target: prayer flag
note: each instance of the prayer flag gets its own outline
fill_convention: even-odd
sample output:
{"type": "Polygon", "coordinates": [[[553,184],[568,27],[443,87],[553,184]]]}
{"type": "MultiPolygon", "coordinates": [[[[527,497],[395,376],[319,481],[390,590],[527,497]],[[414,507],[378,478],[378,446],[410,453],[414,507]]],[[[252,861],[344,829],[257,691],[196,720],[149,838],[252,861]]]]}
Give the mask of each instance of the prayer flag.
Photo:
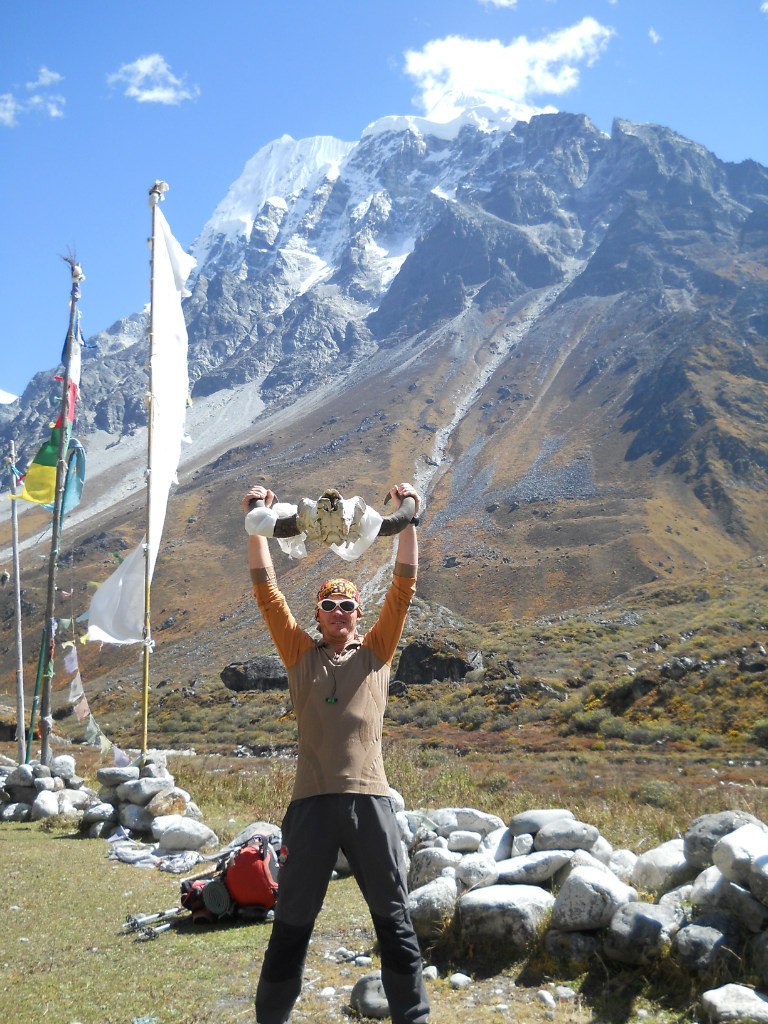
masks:
{"type": "Polygon", "coordinates": [[[89,715],[87,724],[85,730],[85,742],[90,745],[101,747],[101,738],[103,734],[101,732],[98,725],[92,715],[89,715]]]}
{"type": "MultiPolygon", "coordinates": [[[[78,505],[81,499],[85,480],[86,454],[82,444],[74,438],[70,438],[66,460],[66,474],[63,492],[61,511],[63,516],[78,505]]],[[[48,503],[45,507],[53,509],[53,503],[48,503]]]]}
{"type": "Polygon", "coordinates": [[[48,504],[53,502],[55,498],[56,478],[60,431],[59,426],[54,426],[49,438],[39,450],[29,466],[23,479],[23,487],[19,497],[25,500],[40,504],[48,504]]]}
{"type": "Polygon", "coordinates": [[[119,767],[124,767],[130,765],[130,757],[120,748],[116,744],[112,744],[111,748],[114,764],[119,767]]]}
{"type": "MultiPolygon", "coordinates": [[[[76,647],[72,641],[67,641],[62,645],[63,653],[63,666],[64,670],[67,674],[71,674],[77,672],[79,666],[76,647]]],[[[60,619],[60,626],[63,626],[63,621],[60,619]]]]}
{"type": "Polygon", "coordinates": [[[150,358],[152,384],[150,426],[152,433],[152,463],[149,468],[148,481],[149,520],[147,536],[96,591],[90,606],[88,640],[117,644],[137,643],[143,641],[145,576],[151,582],[164,524],[170,486],[175,481],[184,433],[184,420],[188,397],[187,332],[180,299],[189,294],[184,285],[196,261],[179,246],[161,210],[156,206],[154,213],[152,311],[152,350],[150,358]]]}
{"type": "Polygon", "coordinates": [[[79,722],[83,721],[91,715],[90,708],[84,692],[81,697],[74,705],[74,712],[76,720],[79,722]]]}
{"type": "Polygon", "coordinates": [[[69,687],[69,694],[68,699],[70,704],[76,704],[84,695],[84,690],[80,673],[78,670],[70,682],[69,687]]]}
{"type": "MultiPolygon", "coordinates": [[[[76,401],[79,390],[81,366],[81,345],[75,340],[70,361],[69,397],[67,407],[67,422],[63,426],[61,414],[53,427],[50,437],[39,450],[29,466],[23,479],[23,487],[19,497],[30,502],[52,506],[55,499],[58,454],[62,428],[65,432],[64,452],[69,444],[69,436],[74,419],[76,401]]],[[[57,381],[63,379],[56,376],[57,381]]]]}

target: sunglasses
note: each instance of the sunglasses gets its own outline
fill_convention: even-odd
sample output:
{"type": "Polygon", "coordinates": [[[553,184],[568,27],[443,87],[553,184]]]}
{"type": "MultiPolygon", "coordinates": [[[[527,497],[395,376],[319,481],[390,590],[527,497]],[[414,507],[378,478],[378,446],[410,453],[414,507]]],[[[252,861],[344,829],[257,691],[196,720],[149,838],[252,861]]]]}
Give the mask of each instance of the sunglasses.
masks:
{"type": "Polygon", "coordinates": [[[327,598],[318,602],[317,607],[325,612],[333,612],[337,607],[346,613],[350,613],[358,609],[359,605],[357,601],[353,599],[335,599],[327,598]]]}

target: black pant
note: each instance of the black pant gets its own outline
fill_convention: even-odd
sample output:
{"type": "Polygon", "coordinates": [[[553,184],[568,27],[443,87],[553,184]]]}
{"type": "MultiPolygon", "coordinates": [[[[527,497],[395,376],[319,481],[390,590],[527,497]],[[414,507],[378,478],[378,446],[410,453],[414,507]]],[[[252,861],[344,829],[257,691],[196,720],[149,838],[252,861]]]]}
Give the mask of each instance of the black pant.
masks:
{"type": "Polygon", "coordinates": [[[339,794],[306,798],[290,803],[282,826],[283,844],[288,853],[279,875],[279,893],[271,936],[265,956],[256,995],[256,1024],[285,1024],[300,992],[305,959],[315,920],[321,908],[339,849],[342,849],[369,908],[380,947],[382,982],[390,1008],[392,1024],[426,1024],[430,1012],[422,977],[421,954],[408,911],[404,861],[392,803],[389,797],[354,794],[339,794]]]}

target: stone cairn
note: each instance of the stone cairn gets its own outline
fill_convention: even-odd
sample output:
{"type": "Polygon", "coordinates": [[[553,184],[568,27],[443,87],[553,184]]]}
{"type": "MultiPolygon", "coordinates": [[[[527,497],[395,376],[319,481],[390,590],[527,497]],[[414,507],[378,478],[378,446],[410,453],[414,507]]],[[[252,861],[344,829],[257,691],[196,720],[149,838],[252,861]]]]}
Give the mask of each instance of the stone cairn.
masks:
{"type": "MultiPolygon", "coordinates": [[[[746,812],[728,810],[695,819],[684,834],[638,856],[628,849],[614,849],[593,825],[578,820],[568,809],[534,809],[514,816],[507,825],[496,816],[470,808],[450,808],[414,813],[402,808],[398,814],[401,836],[409,857],[410,912],[419,938],[425,945],[450,932],[458,950],[489,951],[495,959],[515,960],[526,956],[538,942],[554,960],[584,967],[597,957],[620,964],[649,967],[668,955],[700,981],[703,990],[714,978],[748,976],[763,987],[768,987],[768,825],[746,812]]],[[[768,1022],[768,997],[747,984],[728,984],[702,992],[702,1006],[711,1021],[740,1020],[768,1022]]]]}
{"type": "MultiPolygon", "coordinates": [[[[768,1024],[768,997],[749,984],[731,983],[704,991],[708,982],[728,975],[768,988],[768,825],[745,811],[727,811],[701,816],[682,835],[639,855],[627,849],[614,849],[593,825],[577,820],[569,809],[533,809],[514,816],[508,824],[495,815],[470,808],[407,811],[401,796],[392,790],[408,871],[410,913],[420,940],[426,947],[450,932],[456,950],[490,951],[497,961],[525,958],[539,943],[552,959],[582,968],[597,959],[647,968],[669,955],[701,982],[703,1009],[713,1023],[742,1020],[768,1024]]],[[[100,791],[90,790],[76,774],[73,756],[56,756],[49,765],[0,763],[0,821],[27,821],[64,816],[76,818],[84,835],[107,839],[118,829],[140,841],[152,840],[160,854],[217,847],[216,834],[202,823],[200,811],[186,792],[177,786],[161,759],[137,766],[99,768],[100,791]]],[[[380,980],[376,971],[355,985],[352,1005],[365,1006],[366,994],[380,996],[380,980]]],[[[340,853],[336,872],[345,874],[349,869],[340,853]]]]}
{"type": "Polygon", "coordinates": [[[21,765],[0,763],[0,821],[34,821],[63,816],[76,821],[80,831],[89,838],[111,838],[119,829],[122,836],[156,843],[155,852],[160,856],[183,852],[213,849],[219,845],[218,837],[202,820],[202,814],[188,792],[176,786],[161,754],[147,758],[143,766],[102,767],[97,770],[98,792],[86,786],[83,779],[77,775],[74,756],[63,754],[53,758],[49,765],[33,762],[21,765]]]}

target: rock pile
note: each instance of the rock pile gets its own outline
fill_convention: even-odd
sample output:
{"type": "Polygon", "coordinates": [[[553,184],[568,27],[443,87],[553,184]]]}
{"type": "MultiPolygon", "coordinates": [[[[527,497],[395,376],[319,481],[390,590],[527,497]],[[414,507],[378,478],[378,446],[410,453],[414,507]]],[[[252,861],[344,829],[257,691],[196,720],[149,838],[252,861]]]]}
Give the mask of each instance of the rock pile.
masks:
{"type": "MultiPolygon", "coordinates": [[[[754,990],[753,983],[768,989],[768,825],[745,811],[724,811],[696,818],[682,836],[638,855],[627,849],[614,849],[597,828],[563,808],[533,809],[514,816],[508,824],[495,815],[468,807],[407,811],[400,795],[392,791],[403,845],[407,855],[410,911],[418,936],[425,946],[449,935],[454,951],[472,958],[488,954],[497,962],[519,960],[538,942],[553,959],[583,968],[597,958],[647,968],[668,956],[706,985],[728,976],[733,982],[702,992],[702,1006],[711,1021],[744,1020],[768,1023],[768,996],[754,990]]],[[[161,757],[139,766],[99,768],[99,791],[88,788],[76,773],[73,756],[56,756],[49,765],[0,763],[0,821],[29,821],[64,815],[76,818],[84,835],[109,838],[116,833],[154,842],[160,855],[214,848],[219,842],[187,792],[177,786],[161,757]]],[[[336,868],[342,873],[349,870],[341,853],[336,868]]],[[[374,974],[369,979],[374,995],[379,990],[374,974]]]]}
{"type": "MultiPolygon", "coordinates": [[[[703,984],[728,975],[768,987],[768,825],[746,812],[726,811],[697,818],[682,836],[639,855],[625,849],[615,850],[594,826],[577,820],[567,809],[539,809],[518,814],[506,825],[500,818],[468,807],[409,813],[403,808],[398,813],[402,839],[409,855],[410,910],[419,938],[427,944],[448,933],[455,948],[476,956],[487,953],[497,961],[523,957],[539,940],[552,958],[583,966],[600,957],[620,964],[650,966],[669,954],[703,984]]],[[[712,1021],[747,1019],[768,1022],[768,998],[747,985],[731,984],[702,993],[702,1005],[712,1021]]]]}
{"type": "Polygon", "coordinates": [[[216,834],[202,822],[201,812],[188,793],[176,785],[161,756],[147,760],[143,766],[103,767],[97,770],[98,791],[85,786],[83,779],[76,775],[74,756],[63,754],[52,759],[50,765],[33,762],[24,765],[0,764],[0,821],[28,821],[64,816],[75,819],[81,832],[91,838],[108,838],[117,832],[122,836],[154,841],[158,855],[215,848],[220,844],[216,834]]]}
{"type": "Polygon", "coordinates": [[[92,801],[95,793],[84,785],[84,780],[76,774],[75,759],[69,755],[60,755],[52,759],[49,766],[34,762],[19,765],[5,758],[0,765],[0,821],[26,821],[61,815],[75,815],[79,817],[92,801]]]}

